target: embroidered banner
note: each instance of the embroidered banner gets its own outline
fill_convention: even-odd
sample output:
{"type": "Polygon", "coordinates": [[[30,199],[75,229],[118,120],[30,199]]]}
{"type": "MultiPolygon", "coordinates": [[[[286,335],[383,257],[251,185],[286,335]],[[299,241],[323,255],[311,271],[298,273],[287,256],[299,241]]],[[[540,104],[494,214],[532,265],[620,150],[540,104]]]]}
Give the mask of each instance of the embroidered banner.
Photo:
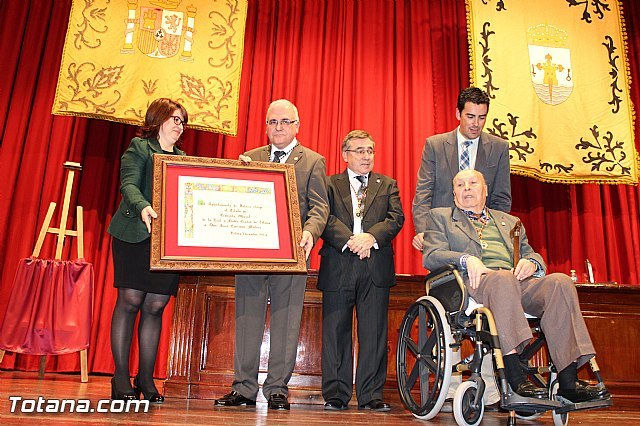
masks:
{"type": "Polygon", "coordinates": [[[500,0],[466,0],[472,83],[488,92],[491,102],[486,131],[506,139],[510,143],[511,172],[549,182],[580,183],[592,182],[618,184],[638,184],[638,155],[635,148],[633,131],[634,111],[629,94],[630,79],[626,53],[624,24],[621,7],[616,0],[579,1],[575,0],[538,0],[534,1],[500,0]]]}
{"type": "Polygon", "coordinates": [[[168,97],[182,103],[189,114],[189,127],[232,135],[237,133],[238,106],[247,4],[247,0],[120,0],[73,0],[52,113],[97,118],[141,125],[149,103],[158,97],[168,97]]]}

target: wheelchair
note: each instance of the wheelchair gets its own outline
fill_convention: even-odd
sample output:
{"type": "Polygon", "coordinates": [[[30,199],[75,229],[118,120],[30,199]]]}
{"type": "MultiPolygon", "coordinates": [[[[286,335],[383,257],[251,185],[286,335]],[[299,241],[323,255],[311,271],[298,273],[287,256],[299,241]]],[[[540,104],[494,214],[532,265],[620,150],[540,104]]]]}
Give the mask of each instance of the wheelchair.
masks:
{"type": "MultiPolygon", "coordinates": [[[[486,307],[477,304],[469,296],[463,280],[455,266],[448,265],[430,273],[426,278],[426,296],[421,297],[409,307],[400,325],[396,357],[396,367],[398,387],[403,404],[419,419],[430,420],[439,413],[446,399],[453,374],[458,373],[468,378],[457,387],[453,400],[453,413],[457,425],[476,426],[481,422],[484,412],[483,396],[486,385],[480,374],[483,357],[491,353],[493,357],[501,408],[509,412],[508,425],[516,425],[516,418],[530,420],[551,410],[554,425],[567,425],[570,411],[608,407],[612,405],[611,399],[574,403],[558,396],[557,371],[551,362],[538,318],[528,318],[534,337],[519,357],[529,379],[537,386],[548,389],[550,399],[525,398],[513,392],[506,379],[502,355],[495,323],[491,313],[486,307]],[[454,352],[460,352],[464,339],[469,339],[473,345],[473,354],[458,362],[454,362],[454,352]]],[[[596,361],[594,357],[588,362],[600,388],[604,386],[596,361]]]]}

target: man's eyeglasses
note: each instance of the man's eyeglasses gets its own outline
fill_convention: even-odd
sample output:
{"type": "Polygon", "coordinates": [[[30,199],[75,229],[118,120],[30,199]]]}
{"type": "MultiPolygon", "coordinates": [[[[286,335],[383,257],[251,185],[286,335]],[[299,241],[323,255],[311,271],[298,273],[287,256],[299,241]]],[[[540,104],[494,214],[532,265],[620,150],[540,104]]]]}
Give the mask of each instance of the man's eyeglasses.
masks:
{"type": "Polygon", "coordinates": [[[177,116],[173,115],[175,116],[171,116],[171,117],[173,120],[174,124],[178,125],[182,125],[184,128],[185,122],[181,117],[177,116]]]}
{"type": "Polygon", "coordinates": [[[273,127],[277,127],[278,123],[283,128],[287,128],[293,124],[299,123],[298,122],[298,120],[282,119],[281,120],[271,119],[272,120],[267,120],[266,123],[267,125],[273,127]]]}
{"type": "Polygon", "coordinates": [[[370,155],[370,156],[375,154],[375,150],[372,148],[362,149],[364,148],[360,148],[355,150],[345,149],[346,152],[350,152],[354,154],[354,155],[358,157],[362,157],[366,155],[364,154],[370,155]]]}

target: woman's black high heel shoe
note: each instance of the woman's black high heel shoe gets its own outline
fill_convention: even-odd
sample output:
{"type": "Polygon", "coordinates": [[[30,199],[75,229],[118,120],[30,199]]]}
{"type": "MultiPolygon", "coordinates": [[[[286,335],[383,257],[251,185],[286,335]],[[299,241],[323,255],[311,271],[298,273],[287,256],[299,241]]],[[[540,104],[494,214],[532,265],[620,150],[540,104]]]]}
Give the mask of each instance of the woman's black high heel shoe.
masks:
{"type": "Polygon", "coordinates": [[[160,404],[164,403],[165,398],[154,390],[149,392],[145,392],[141,387],[139,383],[138,376],[134,377],[133,387],[134,391],[138,398],[138,399],[142,399],[147,400],[151,403],[160,404]],[[143,399],[141,395],[145,397],[143,399]]]}
{"type": "Polygon", "coordinates": [[[111,382],[111,400],[137,400],[138,398],[135,390],[127,392],[121,392],[116,388],[115,377],[112,377],[111,382]]]}

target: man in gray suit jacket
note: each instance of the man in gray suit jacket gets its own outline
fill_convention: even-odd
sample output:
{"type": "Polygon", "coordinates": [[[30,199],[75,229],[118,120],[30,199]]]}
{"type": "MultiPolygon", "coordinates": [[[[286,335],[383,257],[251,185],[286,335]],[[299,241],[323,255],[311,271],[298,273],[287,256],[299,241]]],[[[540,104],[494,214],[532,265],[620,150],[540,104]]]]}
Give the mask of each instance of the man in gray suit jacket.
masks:
{"type": "Polygon", "coordinates": [[[513,258],[514,248],[510,233],[519,218],[486,207],[488,189],[481,173],[474,170],[463,170],[453,178],[455,206],[432,209],[427,216],[427,230],[425,234],[423,263],[425,267],[432,270],[452,263],[463,271],[466,284],[472,297],[492,311],[495,320],[505,364],[506,375],[512,390],[524,397],[548,398],[547,390],[536,386],[528,380],[519,361],[518,353],[522,351],[532,337],[524,312],[541,318],[541,327],[545,335],[550,355],[558,371],[559,395],[574,403],[610,398],[607,389],[593,386],[577,380],[577,369],[596,354],[581,313],[576,289],[570,277],[560,273],[546,274],[546,266],[542,258],[528,243],[526,232],[522,228],[519,246],[521,257],[515,265],[513,258]]]}
{"type": "Polygon", "coordinates": [[[468,168],[477,170],[482,173],[486,180],[488,188],[487,206],[494,209],[509,212],[511,208],[511,195],[508,142],[482,131],[485,124],[489,107],[489,98],[485,92],[478,88],[470,87],[463,90],[458,97],[456,116],[460,123],[458,128],[450,132],[433,136],[427,139],[423,150],[416,191],[412,207],[412,213],[416,234],[412,244],[417,250],[422,250],[423,235],[426,229],[426,218],[430,209],[438,207],[448,207],[453,205],[452,179],[459,171],[468,168]]]}
{"type": "MultiPolygon", "coordinates": [[[[270,409],[286,410],[290,408],[288,397],[288,384],[295,366],[301,317],[306,286],[307,275],[235,275],[235,333],[234,380],[231,393],[215,401],[215,406],[238,406],[255,405],[258,391],[258,374],[260,362],[260,350],[264,331],[267,303],[270,307],[270,347],[267,376],[263,385],[263,393],[270,409]]],[[[304,248],[307,258],[314,244],[323,232],[329,212],[327,199],[325,159],[313,151],[300,145],[296,138],[300,123],[297,108],[288,100],[281,99],[272,102],[268,109],[266,119],[266,134],[272,144],[246,152],[240,159],[246,162],[255,161],[270,161],[294,164],[303,231],[300,246],[304,248]]]]}
{"type": "Polygon", "coordinates": [[[328,188],[330,215],[322,237],[321,262],[317,286],[323,294],[322,353],[322,391],[327,410],[345,410],[352,396],[353,366],[352,321],[354,306],[357,314],[357,330],[359,346],[355,383],[357,400],[360,408],[375,411],[390,411],[390,406],[383,399],[383,388],[386,380],[387,362],[387,333],[389,290],[396,282],[392,241],[401,230],[404,220],[398,188],[395,179],[373,172],[375,147],[372,137],[366,131],[354,130],[347,135],[342,143],[342,155],[348,170],[330,177],[328,188]]]}

